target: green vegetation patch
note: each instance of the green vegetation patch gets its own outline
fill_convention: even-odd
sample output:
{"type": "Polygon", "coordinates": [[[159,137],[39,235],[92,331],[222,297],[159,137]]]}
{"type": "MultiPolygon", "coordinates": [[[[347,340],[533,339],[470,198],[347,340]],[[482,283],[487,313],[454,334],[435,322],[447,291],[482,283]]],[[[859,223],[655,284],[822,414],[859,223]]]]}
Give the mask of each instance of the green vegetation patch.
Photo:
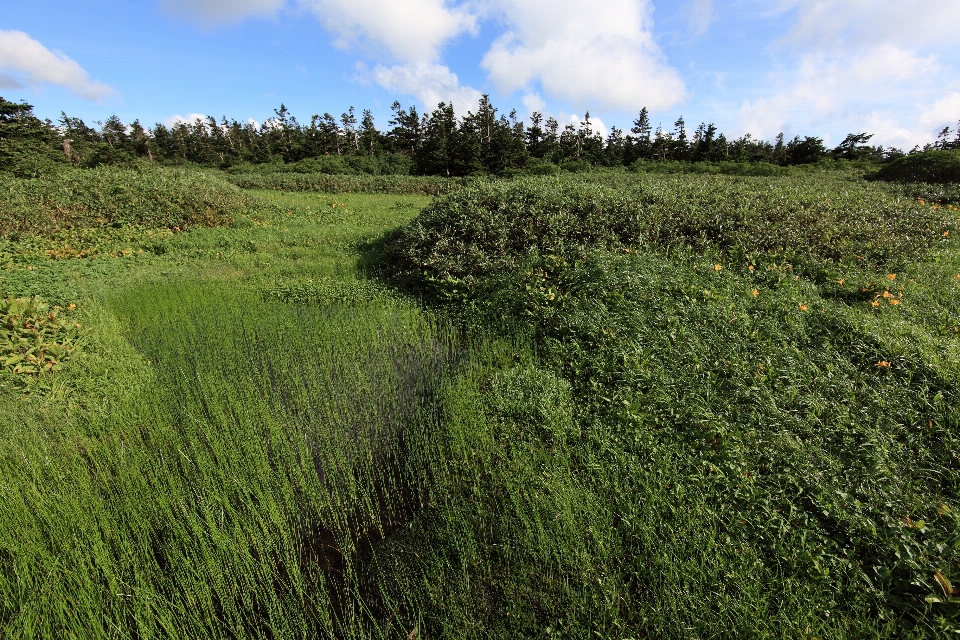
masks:
{"type": "Polygon", "coordinates": [[[892,181],[936,183],[960,183],[960,150],[931,150],[900,157],[881,167],[874,175],[878,179],[892,181]]]}
{"type": "MultiPolygon", "coordinates": [[[[6,298],[0,302],[0,363],[5,370],[15,375],[20,384],[29,387],[35,384],[38,379],[60,370],[62,363],[80,350],[81,338],[81,325],[65,318],[64,310],[58,307],[52,307],[36,298],[6,298]]],[[[71,305],[66,311],[72,311],[75,305],[71,305]]]]}
{"type": "Polygon", "coordinates": [[[448,193],[457,189],[465,183],[464,179],[423,176],[385,175],[334,175],[326,173],[241,173],[231,174],[226,178],[234,184],[245,189],[263,189],[299,192],[392,194],[401,195],[411,195],[415,194],[434,195],[448,193]]]}
{"type": "Polygon", "coordinates": [[[473,286],[478,279],[515,269],[531,254],[552,254],[572,260],[589,248],[632,250],[644,248],[738,251],[755,259],[768,255],[811,258],[818,262],[864,261],[868,264],[891,265],[908,259],[946,239],[957,223],[950,211],[840,178],[824,177],[814,181],[800,178],[750,179],[699,176],[691,178],[648,178],[614,186],[575,179],[519,179],[508,182],[477,182],[431,203],[415,221],[387,240],[391,268],[438,292],[473,286]]]}
{"type": "Polygon", "coordinates": [[[180,230],[193,226],[212,226],[230,223],[235,215],[247,211],[252,199],[234,186],[201,173],[159,168],[127,169],[104,167],[90,170],[67,169],[32,179],[22,179],[0,174],[0,208],[5,213],[0,222],[0,235],[18,237],[25,235],[49,236],[80,228],[120,227],[133,224],[149,228],[164,228],[180,230]]]}

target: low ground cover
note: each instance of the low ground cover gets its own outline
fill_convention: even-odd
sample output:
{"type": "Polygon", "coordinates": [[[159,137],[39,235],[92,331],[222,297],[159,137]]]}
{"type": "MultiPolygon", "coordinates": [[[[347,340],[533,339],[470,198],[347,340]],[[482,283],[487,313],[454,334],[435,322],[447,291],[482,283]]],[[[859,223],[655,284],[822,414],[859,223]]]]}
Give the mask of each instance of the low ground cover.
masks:
{"type": "Polygon", "coordinates": [[[156,217],[113,226],[83,218],[69,229],[99,249],[82,257],[49,252],[58,235],[27,232],[3,245],[2,293],[61,306],[56,318],[83,325],[82,348],[36,389],[10,383],[0,390],[0,629],[11,636],[264,637],[292,636],[406,637],[939,637],[957,630],[960,574],[960,414],[960,252],[956,247],[957,202],[938,186],[872,184],[843,171],[806,179],[638,175],[620,173],[493,183],[475,181],[444,197],[377,193],[219,189],[231,204],[229,225],[175,232],[156,217]]]}

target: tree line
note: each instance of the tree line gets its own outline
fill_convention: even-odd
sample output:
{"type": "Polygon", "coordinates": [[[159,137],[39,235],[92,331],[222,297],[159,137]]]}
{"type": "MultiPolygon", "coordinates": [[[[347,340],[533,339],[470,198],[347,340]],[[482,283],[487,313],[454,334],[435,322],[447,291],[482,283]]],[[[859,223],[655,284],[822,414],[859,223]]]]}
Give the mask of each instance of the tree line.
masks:
{"type": "MultiPolygon", "coordinates": [[[[485,94],[476,109],[458,118],[451,103],[441,102],[428,114],[394,101],[388,127],[379,129],[369,108],[358,115],[352,106],[338,118],[326,112],[302,123],[282,104],[264,124],[211,118],[146,128],[137,120],[128,125],[114,115],[92,126],[63,112],[58,122],[37,119],[30,104],[9,102],[0,97],[0,160],[6,167],[22,166],[21,174],[53,162],[69,162],[89,166],[135,162],[141,159],[165,163],[186,163],[223,168],[246,164],[319,162],[316,167],[326,170],[336,167],[374,173],[412,173],[424,175],[462,176],[480,173],[499,174],[564,167],[575,171],[598,166],[610,167],[629,166],[637,162],[765,162],[782,166],[815,163],[823,159],[888,161],[904,155],[902,150],[870,145],[871,133],[850,133],[836,148],[828,149],[820,137],[808,136],[786,139],[782,133],[771,143],[748,134],[730,139],[712,123],[701,123],[691,131],[682,116],[668,129],[653,127],[649,111],[643,107],[628,132],[612,126],[605,138],[595,128],[588,111],[579,123],[561,123],[536,111],[525,121],[519,119],[515,110],[503,115],[485,94]]],[[[935,143],[913,151],[960,148],[960,124],[957,131],[942,130],[935,143]]]]}

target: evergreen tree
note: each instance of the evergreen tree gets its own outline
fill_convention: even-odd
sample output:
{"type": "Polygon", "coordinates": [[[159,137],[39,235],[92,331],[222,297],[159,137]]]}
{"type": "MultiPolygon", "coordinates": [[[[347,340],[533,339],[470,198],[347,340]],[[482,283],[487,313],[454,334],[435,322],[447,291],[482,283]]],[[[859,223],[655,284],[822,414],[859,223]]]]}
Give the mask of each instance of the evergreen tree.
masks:
{"type": "Polygon", "coordinates": [[[448,177],[456,174],[456,160],[454,156],[455,150],[457,130],[457,124],[452,105],[441,102],[426,120],[424,128],[424,136],[414,155],[415,170],[418,174],[427,175],[444,175],[448,177]]]}
{"type": "Polygon", "coordinates": [[[629,160],[631,162],[637,159],[651,159],[653,147],[651,137],[652,129],[647,108],[643,107],[640,112],[638,117],[633,123],[631,131],[634,135],[632,147],[629,160]]]}
{"type": "Polygon", "coordinates": [[[674,124],[674,142],[671,149],[671,154],[674,159],[679,160],[686,160],[688,153],[688,144],[684,118],[681,115],[674,124]]]}
{"type": "Polygon", "coordinates": [[[422,122],[415,106],[411,106],[409,110],[403,109],[399,102],[395,101],[391,108],[395,116],[388,122],[392,128],[388,135],[392,145],[393,151],[412,156],[416,153],[422,138],[422,122]]]}
{"type": "Polygon", "coordinates": [[[358,138],[363,153],[369,156],[375,156],[379,153],[381,146],[380,139],[380,135],[375,126],[374,119],[370,110],[365,108],[362,116],[358,138]]]}
{"type": "Polygon", "coordinates": [[[341,130],[344,140],[344,146],[351,149],[354,153],[359,153],[359,138],[356,129],[357,120],[355,114],[355,110],[352,105],[347,112],[342,114],[340,119],[341,125],[341,130]]]}

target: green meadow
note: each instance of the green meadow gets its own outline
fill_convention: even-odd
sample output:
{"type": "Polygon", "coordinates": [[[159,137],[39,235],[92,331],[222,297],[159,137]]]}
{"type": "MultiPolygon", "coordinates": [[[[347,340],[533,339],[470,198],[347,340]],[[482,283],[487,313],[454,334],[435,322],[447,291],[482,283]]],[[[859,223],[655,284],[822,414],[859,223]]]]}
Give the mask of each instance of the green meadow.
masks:
{"type": "Polygon", "coordinates": [[[0,177],[0,583],[0,636],[15,638],[936,638],[960,634],[960,195],[955,185],[867,180],[863,168],[799,171],[769,176],[612,171],[505,179],[238,173],[145,167],[68,169],[37,178],[0,177]]]}

